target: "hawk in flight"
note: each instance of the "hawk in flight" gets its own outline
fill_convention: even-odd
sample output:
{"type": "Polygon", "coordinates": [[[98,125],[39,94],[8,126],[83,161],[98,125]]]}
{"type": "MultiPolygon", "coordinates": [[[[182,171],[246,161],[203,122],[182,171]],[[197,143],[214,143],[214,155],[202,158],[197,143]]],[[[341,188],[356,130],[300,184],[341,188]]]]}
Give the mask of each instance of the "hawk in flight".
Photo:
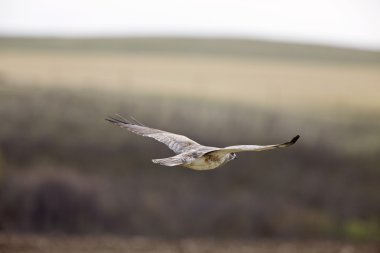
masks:
{"type": "Polygon", "coordinates": [[[176,155],[171,157],[160,159],[152,159],[153,162],[161,165],[170,166],[175,166],[179,165],[196,170],[209,170],[214,169],[232,160],[236,159],[236,152],[253,151],[263,151],[278,148],[287,147],[294,144],[299,139],[299,135],[295,136],[291,141],[281,144],[267,145],[263,146],[255,145],[240,145],[221,148],[204,146],[192,140],[185,136],[172,133],[148,127],[139,122],[135,119],[131,117],[131,120],[127,120],[119,115],[115,115],[117,116],[106,118],[106,120],[120,127],[142,136],[149,137],[163,143],[176,153],[176,155]]]}

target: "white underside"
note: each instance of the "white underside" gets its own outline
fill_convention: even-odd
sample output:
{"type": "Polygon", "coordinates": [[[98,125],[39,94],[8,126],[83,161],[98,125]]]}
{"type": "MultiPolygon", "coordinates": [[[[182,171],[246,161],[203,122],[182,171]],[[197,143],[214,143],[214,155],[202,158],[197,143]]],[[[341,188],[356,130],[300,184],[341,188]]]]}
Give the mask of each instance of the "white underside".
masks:
{"type": "Polygon", "coordinates": [[[204,156],[201,157],[188,164],[183,164],[184,167],[196,170],[209,170],[214,169],[224,164],[228,156],[224,155],[222,156],[224,157],[219,157],[219,159],[216,159],[217,161],[209,159],[208,159],[204,156]]]}

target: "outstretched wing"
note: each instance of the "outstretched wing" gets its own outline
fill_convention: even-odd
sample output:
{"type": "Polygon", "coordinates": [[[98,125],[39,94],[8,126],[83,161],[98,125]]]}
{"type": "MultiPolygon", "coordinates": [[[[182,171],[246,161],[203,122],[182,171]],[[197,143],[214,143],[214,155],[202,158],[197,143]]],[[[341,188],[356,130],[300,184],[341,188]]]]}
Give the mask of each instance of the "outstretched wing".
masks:
{"type": "Polygon", "coordinates": [[[136,134],[143,136],[152,138],[156,140],[165,144],[166,145],[177,154],[179,154],[200,145],[196,142],[183,135],[179,135],[164,131],[147,127],[142,124],[133,118],[131,117],[132,121],[127,120],[119,115],[114,116],[116,117],[109,117],[105,119],[112,123],[117,125],[122,128],[125,128],[130,131],[136,134]]]}
{"type": "Polygon", "coordinates": [[[263,151],[277,148],[281,148],[290,146],[297,142],[300,136],[298,135],[293,138],[292,139],[291,141],[280,144],[268,145],[263,146],[255,145],[243,145],[231,146],[220,149],[220,151],[215,151],[218,152],[224,152],[228,153],[235,152],[254,151],[263,151]]]}

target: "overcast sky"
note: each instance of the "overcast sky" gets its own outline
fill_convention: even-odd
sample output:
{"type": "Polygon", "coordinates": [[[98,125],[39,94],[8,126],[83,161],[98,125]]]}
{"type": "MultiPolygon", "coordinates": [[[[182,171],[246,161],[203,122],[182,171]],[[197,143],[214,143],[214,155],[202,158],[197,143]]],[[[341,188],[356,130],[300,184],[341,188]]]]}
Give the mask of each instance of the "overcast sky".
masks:
{"type": "Polygon", "coordinates": [[[35,35],[42,36],[46,35],[61,36],[137,35],[212,36],[220,36],[247,37],[327,44],[380,50],[380,0],[316,0],[312,1],[302,0],[157,0],[48,0],[0,0],[0,35],[35,35]]]}

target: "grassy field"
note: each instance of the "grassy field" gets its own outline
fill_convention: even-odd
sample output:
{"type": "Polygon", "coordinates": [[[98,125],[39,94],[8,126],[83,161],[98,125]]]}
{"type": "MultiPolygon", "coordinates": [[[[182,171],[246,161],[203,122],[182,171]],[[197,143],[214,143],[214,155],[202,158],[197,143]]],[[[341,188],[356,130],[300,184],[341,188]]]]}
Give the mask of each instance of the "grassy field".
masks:
{"type": "Polygon", "coordinates": [[[0,50],[0,78],[21,84],[72,87],[81,87],[85,89],[100,89],[111,90],[123,93],[127,96],[134,93],[168,97],[202,99],[235,103],[251,106],[261,106],[273,109],[292,110],[301,110],[305,113],[320,109],[332,111],[336,110],[349,112],[362,110],[369,111],[380,111],[380,103],[378,98],[380,78],[380,64],[345,64],[321,61],[292,61],[288,59],[251,59],[223,56],[215,57],[196,55],[167,54],[91,52],[30,51],[0,50]]]}
{"type": "Polygon", "coordinates": [[[236,240],[226,239],[222,240],[208,239],[183,239],[179,240],[159,239],[139,237],[127,238],[111,236],[49,236],[27,235],[0,235],[0,251],[10,253],[58,253],[62,252],[66,253],[105,252],[114,253],[112,252],[157,253],[257,253],[291,253],[295,252],[310,253],[322,252],[327,253],[377,253],[380,249],[378,245],[347,242],[317,241],[308,240],[304,241],[290,240],[277,240],[273,241],[265,240],[236,240]]]}
{"type": "MultiPolygon", "coordinates": [[[[241,252],[295,252],[313,252],[314,247],[339,252],[377,252],[370,242],[378,241],[380,230],[379,182],[380,178],[380,101],[378,97],[380,90],[379,53],[344,49],[243,41],[191,40],[46,40],[0,39],[0,189],[0,230],[15,233],[99,233],[124,234],[133,239],[109,238],[120,250],[140,242],[154,247],[143,248],[140,252],[149,252],[162,246],[162,252],[237,252],[234,245],[242,244],[241,252]],[[171,152],[157,143],[129,134],[106,123],[103,118],[112,113],[132,115],[148,125],[187,135],[206,145],[225,146],[236,144],[267,144],[285,141],[297,134],[302,135],[298,144],[289,149],[240,155],[238,160],[218,170],[200,173],[178,168],[157,167],[149,159],[171,156],[171,152]],[[224,242],[192,239],[182,241],[152,240],[150,236],[231,238],[224,242]],[[318,239],[310,242],[262,241],[239,240],[252,237],[318,239]],[[317,241],[321,239],[342,239],[365,243],[317,241]],[[184,246],[187,242],[198,250],[184,246]],[[148,236],[134,240],[135,235],[148,236]]],[[[58,248],[88,251],[96,247],[102,252],[112,251],[108,246],[90,246],[108,239],[103,237],[22,237],[1,235],[0,247],[15,252],[25,250],[44,252],[54,244],[58,248]],[[88,248],[80,243],[88,239],[88,248]]]]}

